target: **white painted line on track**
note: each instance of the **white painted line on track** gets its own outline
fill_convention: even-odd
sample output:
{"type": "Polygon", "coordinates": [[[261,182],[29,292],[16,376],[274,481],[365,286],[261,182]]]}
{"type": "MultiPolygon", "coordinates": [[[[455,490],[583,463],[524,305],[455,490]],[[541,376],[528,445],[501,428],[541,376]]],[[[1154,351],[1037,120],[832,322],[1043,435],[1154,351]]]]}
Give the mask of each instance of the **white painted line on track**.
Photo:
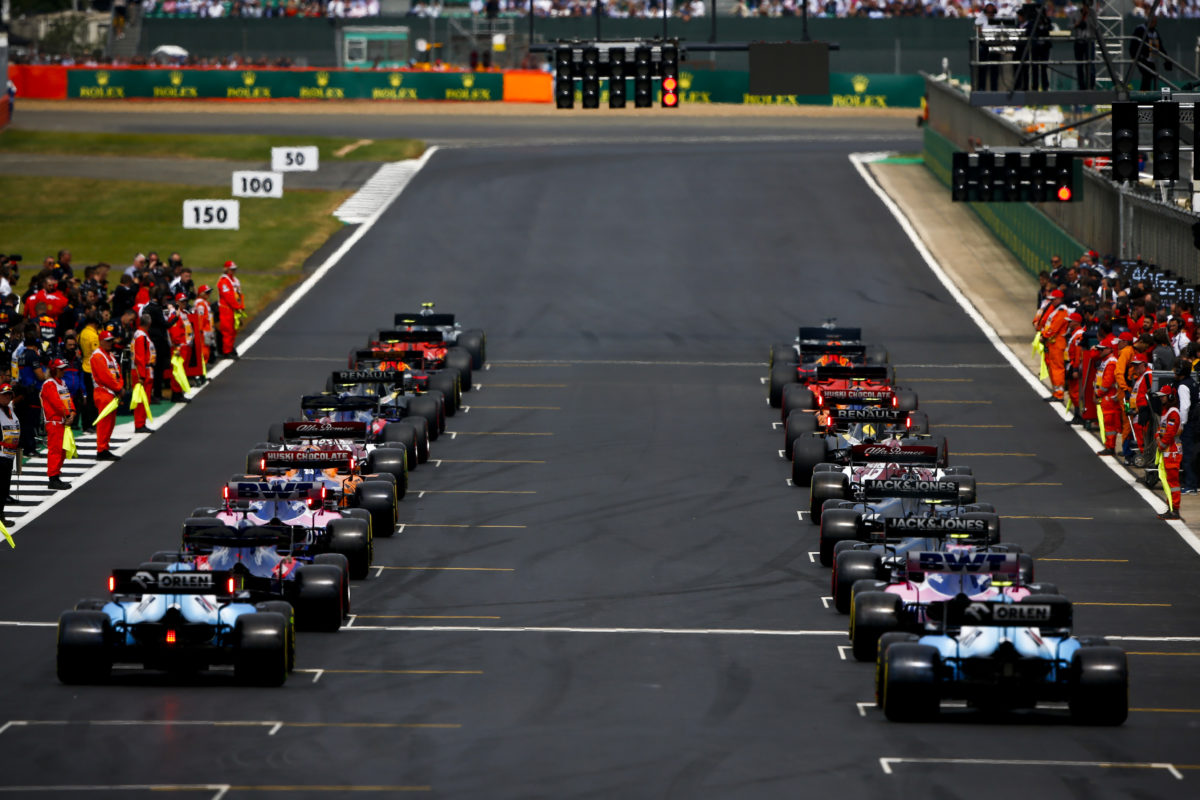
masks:
{"type": "Polygon", "coordinates": [[[685,635],[775,636],[788,637],[846,636],[846,630],[795,630],[773,629],[631,628],[575,627],[535,627],[425,626],[377,626],[359,625],[354,627],[344,626],[342,631],[397,632],[436,632],[541,633],[620,634],[685,635]]]}
{"type": "Polygon", "coordinates": [[[828,609],[834,597],[828,596],[821,596],[820,600],[823,606],[823,608],[828,609]]]}
{"type": "Polygon", "coordinates": [[[867,710],[876,706],[876,702],[872,701],[870,702],[858,702],[855,704],[860,716],[865,718],[867,715],[867,710]]]}
{"type": "Polygon", "coordinates": [[[130,792],[197,792],[208,791],[213,792],[209,800],[222,800],[231,788],[229,784],[113,784],[109,785],[95,784],[83,785],[46,785],[0,786],[0,793],[10,793],[21,794],[42,792],[49,793],[98,792],[96,791],[125,793],[130,792]]]}
{"type": "Polygon", "coordinates": [[[809,551],[808,554],[811,563],[816,563],[817,559],[819,555],[819,551],[809,551]]]}
{"type": "Polygon", "coordinates": [[[800,521],[803,522],[809,513],[808,511],[801,510],[797,510],[797,515],[800,521]]]}
{"type": "MultiPolygon", "coordinates": [[[[549,367],[553,366],[564,367],[578,365],[646,366],[722,367],[730,367],[763,368],[767,367],[767,362],[741,361],[690,361],[668,360],[527,360],[504,359],[493,363],[496,367],[545,366],[549,367]]],[[[765,385],[767,379],[759,378],[765,385]]]]}
{"type": "Polygon", "coordinates": [[[893,775],[892,766],[900,764],[931,764],[954,765],[995,766],[1034,766],[1112,768],[1143,769],[1160,769],[1166,771],[1178,780],[1183,780],[1183,775],[1173,764],[1164,762],[1126,762],[1014,759],[950,758],[928,758],[882,757],[879,762],[884,774],[893,775]]]}
{"type": "MultiPolygon", "coordinates": [[[[236,348],[239,357],[244,355],[301,299],[325,276],[376,223],[438,149],[435,145],[427,149],[411,168],[410,178],[392,187],[391,193],[373,213],[310,275],[236,348]]],[[[93,462],[84,472],[72,476],[71,488],[47,496],[41,503],[28,509],[22,508],[19,520],[21,526],[12,528],[11,533],[15,539],[26,525],[47,512],[62,499],[70,495],[118,461],[93,462]]],[[[146,435],[133,433],[134,423],[130,421],[115,426],[113,433],[117,440],[125,443],[111,449],[121,457],[146,439],[146,435]]],[[[234,362],[225,358],[208,371],[208,381],[187,394],[189,399],[203,391],[234,362]]],[[[148,425],[157,431],[183,409],[185,404],[179,402],[155,417],[148,425]]],[[[83,465],[71,465],[69,460],[64,468],[83,465]]],[[[19,482],[22,476],[13,475],[19,482]]],[[[15,496],[27,493],[23,490],[15,496]]]]}
{"type": "Polygon", "coordinates": [[[42,628],[57,628],[57,622],[38,622],[16,621],[0,621],[0,627],[19,627],[42,628]]]}
{"type": "Polygon", "coordinates": [[[852,650],[852,645],[838,645],[837,648],[840,659],[844,661],[848,660],[847,655],[848,651],[852,650]]]}
{"type": "MultiPolygon", "coordinates": [[[[933,256],[903,211],[885,192],[866,166],[872,162],[892,155],[888,153],[853,153],[849,157],[853,165],[863,179],[893,216],[927,266],[955,301],[972,320],[992,345],[1039,397],[1049,399],[1052,395],[1036,376],[1026,368],[1017,355],[1000,338],[996,331],[958,287],[933,256]]],[[[1133,490],[1156,512],[1165,502],[1135,479],[1116,459],[1102,457],[1100,461],[1133,490]]],[[[1181,521],[1165,521],[1196,553],[1200,555],[1200,539],[1181,521]]],[[[1096,437],[1076,425],[1070,427],[1093,452],[1104,445],[1096,437]]],[[[1055,407],[1054,411],[1065,423],[1069,418],[1060,407],[1055,407]]]]}

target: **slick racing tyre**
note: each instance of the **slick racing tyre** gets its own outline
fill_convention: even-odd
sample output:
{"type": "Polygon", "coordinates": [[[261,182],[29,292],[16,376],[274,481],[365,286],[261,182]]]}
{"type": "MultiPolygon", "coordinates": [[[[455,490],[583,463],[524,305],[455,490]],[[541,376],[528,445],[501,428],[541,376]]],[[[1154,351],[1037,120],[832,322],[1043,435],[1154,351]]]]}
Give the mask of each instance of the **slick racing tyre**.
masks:
{"type": "Polygon", "coordinates": [[[908,412],[918,410],[918,395],[912,390],[896,388],[895,395],[897,402],[896,409],[902,412],[908,412]]]}
{"type": "MultiPolygon", "coordinates": [[[[377,447],[366,455],[365,473],[384,473],[395,479],[395,492],[397,500],[402,499],[406,494],[408,482],[407,457],[407,450],[403,444],[377,447]]],[[[413,432],[410,426],[404,426],[408,431],[413,432]]],[[[413,443],[415,449],[415,439],[413,443]]]]}
{"type": "Polygon", "coordinates": [[[59,619],[57,641],[56,670],[59,681],[69,685],[95,683],[105,680],[111,674],[112,658],[108,645],[112,639],[111,621],[108,615],[98,610],[77,610],[63,613],[59,619]]]}
{"type": "Polygon", "coordinates": [[[877,580],[882,570],[880,553],[867,550],[844,550],[836,554],[831,575],[831,586],[835,607],[838,612],[844,614],[850,613],[852,592],[855,583],[861,580],[877,580]]]}
{"type": "Polygon", "coordinates": [[[386,538],[394,534],[398,513],[395,489],[390,485],[381,481],[365,480],[356,487],[351,501],[354,506],[366,510],[371,513],[373,531],[375,535],[386,538]]]}
{"type": "MultiPolygon", "coordinates": [[[[810,485],[814,479],[815,475],[814,470],[817,464],[821,463],[827,455],[825,442],[824,438],[808,436],[802,436],[793,442],[791,457],[791,474],[793,485],[801,487],[810,485]]],[[[836,474],[841,478],[841,473],[823,473],[827,474],[836,474]]]]}
{"type": "Polygon", "coordinates": [[[794,365],[798,363],[798,356],[793,343],[776,343],[771,346],[769,353],[769,367],[773,367],[778,363],[785,363],[794,365]]]}
{"type": "Polygon", "coordinates": [[[482,329],[470,329],[460,333],[455,344],[467,351],[471,356],[473,370],[482,370],[486,360],[486,335],[482,329]]]}
{"type": "Polygon", "coordinates": [[[889,360],[889,355],[887,349],[880,345],[867,345],[865,348],[865,360],[866,364],[874,366],[882,366],[888,364],[889,360]]]}
{"type": "Polygon", "coordinates": [[[881,591],[864,591],[854,589],[851,609],[850,630],[851,646],[855,659],[862,662],[871,662],[876,660],[878,644],[882,636],[899,628],[902,601],[899,595],[881,591]]]}
{"type": "Polygon", "coordinates": [[[267,441],[268,441],[274,444],[283,444],[284,442],[283,423],[274,423],[269,426],[267,441]]]}
{"type": "Polygon", "coordinates": [[[287,670],[290,674],[295,669],[295,612],[289,602],[275,600],[257,603],[255,607],[257,612],[271,612],[280,614],[286,621],[285,633],[286,637],[286,656],[287,670]]]}
{"type": "Polygon", "coordinates": [[[298,567],[293,605],[296,609],[298,625],[303,629],[330,632],[337,631],[341,626],[344,615],[344,580],[342,571],[337,566],[316,563],[298,567]]]}
{"type": "Polygon", "coordinates": [[[429,441],[436,441],[441,430],[439,426],[439,400],[430,393],[413,398],[409,403],[408,408],[409,415],[423,418],[427,424],[427,434],[429,441]]]}
{"type": "Polygon", "coordinates": [[[453,347],[447,350],[445,361],[446,366],[449,371],[458,372],[461,392],[470,391],[473,387],[473,360],[471,354],[461,347],[453,347]]]}
{"type": "Polygon", "coordinates": [[[879,639],[876,647],[875,668],[875,698],[877,707],[882,709],[883,685],[883,659],[888,649],[893,645],[900,642],[913,643],[919,642],[919,635],[906,632],[895,631],[883,634],[879,639]]]}
{"type": "Polygon", "coordinates": [[[1072,683],[1069,704],[1071,716],[1076,721],[1083,724],[1115,726],[1124,723],[1128,715],[1128,672],[1126,654],[1117,647],[1101,645],[1080,647],[1073,656],[1071,666],[1072,683]]]}
{"type": "Polygon", "coordinates": [[[233,638],[235,650],[234,662],[236,679],[242,683],[258,686],[281,686],[285,683],[288,673],[288,619],[279,612],[264,611],[240,615],[235,621],[233,638]]]}
{"type": "MultiPolygon", "coordinates": [[[[996,545],[1001,543],[1001,519],[998,514],[986,512],[967,512],[957,518],[964,520],[983,520],[984,529],[983,536],[979,537],[988,545],[996,545]]],[[[961,478],[957,480],[970,480],[973,484],[974,478],[961,478]]],[[[962,490],[962,486],[960,482],[960,497],[962,490]]]]}
{"type": "Polygon", "coordinates": [[[770,368],[768,383],[768,400],[771,407],[776,408],[781,408],[785,388],[798,382],[797,370],[795,362],[774,361],[770,368]]]}
{"type": "Polygon", "coordinates": [[[793,411],[811,411],[817,408],[815,395],[810,389],[798,383],[794,383],[784,387],[781,404],[781,419],[785,420],[793,411]]]}
{"type": "Polygon", "coordinates": [[[788,415],[784,424],[785,435],[784,444],[784,453],[786,458],[792,459],[792,445],[797,438],[816,432],[817,428],[816,416],[810,412],[796,411],[788,415]]]}
{"type": "Polygon", "coordinates": [[[824,465],[818,464],[812,471],[810,486],[810,522],[817,524],[821,522],[822,508],[826,499],[848,499],[849,489],[848,478],[841,472],[823,471],[819,468],[824,465]]]}
{"type": "Polygon", "coordinates": [[[367,577],[373,561],[372,525],[360,519],[350,517],[331,520],[327,527],[330,552],[343,555],[347,559],[350,579],[362,580],[367,577]]]}
{"type": "Polygon", "coordinates": [[[415,434],[416,463],[426,463],[430,456],[430,445],[431,439],[428,420],[422,416],[411,415],[403,418],[400,422],[413,427],[415,434]]]}
{"type": "Polygon", "coordinates": [[[939,698],[936,673],[939,659],[937,650],[930,646],[907,642],[899,642],[890,646],[883,655],[882,708],[888,720],[898,722],[913,722],[931,719],[938,713],[939,698]]]}
{"type": "Polygon", "coordinates": [[[408,471],[415,469],[419,462],[419,457],[417,440],[418,436],[416,428],[411,417],[398,421],[389,422],[384,428],[382,434],[382,443],[389,445],[402,445],[406,451],[406,467],[408,471]]]}
{"type": "Polygon", "coordinates": [[[832,566],[834,550],[838,542],[858,539],[861,526],[861,514],[855,509],[830,509],[825,512],[820,521],[819,552],[819,560],[822,565],[827,567],[832,566]]]}
{"type": "Polygon", "coordinates": [[[458,374],[453,370],[445,369],[430,375],[428,385],[430,392],[441,392],[444,398],[444,412],[447,417],[453,417],[462,404],[461,387],[458,374]]]}
{"type": "Polygon", "coordinates": [[[256,448],[249,451],[246,456],[246,474],[251,474],[260,475],[263,473],[262,462],[266,451],[261,449],[256,448]]]}
{"type": "Polygon", "coordinates": [[[908,413],[908,434],[923,435],[929,434],[929,422],[927,414],[923,411],[918,410],[908,413]]]}

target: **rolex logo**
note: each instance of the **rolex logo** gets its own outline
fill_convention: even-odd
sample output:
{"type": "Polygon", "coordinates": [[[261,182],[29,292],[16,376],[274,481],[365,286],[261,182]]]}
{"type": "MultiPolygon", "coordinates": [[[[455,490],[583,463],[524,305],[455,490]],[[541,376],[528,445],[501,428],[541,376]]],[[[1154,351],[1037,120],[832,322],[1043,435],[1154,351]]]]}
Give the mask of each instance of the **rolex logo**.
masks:
{"type": "Polygon", "coordinates": [[[464,88],[472,88],[475,82],[475,76],[468,74],[463,74],[462,81],[464,88]]]}
{"type": "Polygon", "coordinates": [[[395,72],[388,75],[389,84],[393,87],[400,87],[402,83],[403,77],[402,73],[395,72]]]}
{"type": "Polygon", "coordinates": [[[851,81],[854,91],[859,94],[865,93],[869,85],[869,80],[865,75],[857,74],[852,77],[851,81]]]}
{"type": "Polygon", "coordinates": [[[328,72],[321,71],[316,74],[316,82],[319,87],[324,87],[328,85],[330,76],[328,72]]]}
{"type": "Polygon", "coordinates": [[[177,86],[181,85],[183,79],[183,75],[181,71],[171,71],[169,74],[169,80],[172,86],[177,86]]]}
{"type": "Polygon", "coordinates": [[[256,80],[256,73],[252,71],[244,71],[242,74],[242,80],[244,85],[248,87],[253,86],[256,80]]]}
{"type": "Polygon", "coordinates": [[[107,71],[98,71],[95,76],[97,84],[101,86],[106,86],[109,82],[110,76],[107,71]]]}
{"type": "Polygon", "coordinates": [[[680,87],[684,90],[690,90],[694,77],[693,73],[684,71],[680,73],[679,80],[680,87]]]}

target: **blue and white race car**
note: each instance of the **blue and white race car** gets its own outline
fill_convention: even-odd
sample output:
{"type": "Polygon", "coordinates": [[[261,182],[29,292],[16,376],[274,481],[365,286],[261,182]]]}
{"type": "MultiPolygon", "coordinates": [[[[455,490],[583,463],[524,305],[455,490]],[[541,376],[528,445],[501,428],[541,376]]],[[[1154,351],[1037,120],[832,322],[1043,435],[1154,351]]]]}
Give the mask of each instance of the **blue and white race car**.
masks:
{"type": "Polygon", "coordinates": [[[929,608],[932,630],[923,635],[889,632],[879,639],[876,676],[876,701],[890,721],[917,721],[937,716],[942,699],[959,699],[985,712],[1034,707],[1040,702],[1067,702],[1074,721],[1098,725],[1120,725],[1128,715],[1128,671],[1125,653],[1102,638],[1082,638],[1071,635],[1072,607],[1062,595],[1032,594],[1020,600],[1005,596],[989,601],[974,600],[963,595],[929,608]]]}
{"type": "Polygon", "coordinates": [[[148,669],[190,673],[218,665],[232,665],[237,679],[250,684],[281,686],[294,666],[295,624],[291,606],[285,602],[256,602],[240,590],[240,579],[231,571],[201,569],[193,563],[145,564],[137,569],[115,570],[109,578],[110,599],[84,600],[60,616],[57,641],[57,675],[64,684],[96,683],[109,677],[113,664],[136,664],[148,669]]]}

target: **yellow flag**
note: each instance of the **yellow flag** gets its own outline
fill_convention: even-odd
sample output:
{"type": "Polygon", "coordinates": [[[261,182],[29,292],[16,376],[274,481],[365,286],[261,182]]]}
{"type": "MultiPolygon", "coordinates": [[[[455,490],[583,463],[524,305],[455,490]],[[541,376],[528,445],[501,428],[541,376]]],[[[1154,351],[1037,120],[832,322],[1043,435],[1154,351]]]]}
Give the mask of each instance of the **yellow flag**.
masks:
{"type": "Polygon", "coordinates": [[[1097,418],[1102,446],[1107,448],[1106,439],[1106,431],[1104,421],[1104,413],[1098,401],[1095,406],[1097,414],[1097,418]]]}
{"type": "Polygon", "coordinates": [[[172,356],[171,362],[172,370],[172,374],[184,393],[191,391],[191,386],[187,379],[183,360],[181,355],[177,353],[172,356]]]}
{"type": "Polygon", "coordinates": [[[1073,406],[1071,395],[1069,389],[1064,392],[1064,407],[1067,412],[1071,413],[1073,406]]]}
{"type": "Polygon", "coordinates": [[[1049,376],[1048,368],[1046,362],[1044,352],[1040,355],[1040,361],[1039,380],[1047,380],[1049,376]]]}
{"type": "Polygon", "coordinates": [[[1038,358],[1041,353],[1044,349],[1040,339],[1040,334],[1036,332],[1031,344],[1031,357],[1038,358]]]}
{"type": "Polygon", "coordinates": [[[1157,454],[1156,463],[1159,477],[1161,481],[1168,506],[1170,512],[1174,512],[1172,489],[1168,481],[1164,458],[1161,449],[1157,454]]]}
{"type": "Polygon", "coordinates": [[[94,422],[98,422],[111,414],[117,413],[119,402],[115,397],[99,414],[96,418],[94,422]]]}
{"type": "Polygon", "coordinates": [[[245,321],[246,315],[244,311],[238,310],[240,311],[235,312],[235,320],[234,318],[235,326],[235,330],[240,330],[245,321]]]}
{"type": "Polygon", "coordinates": [[[63,433],[63,450],[66,459],[73,459],[78,457],[78,451],[71,428],[68,426],[64,426],[63,433]]]}
{"type": "Polygon", "coordinates": [[[15,549],[15,542],[12,537],[6,526],[0,521],[0,532],[11,548],[15,549]]]}
{"type": "Polygon", "coordinates": [[[144,387],[140,382],[135,384],[132,394],[131,402],[129,408],[134,409],[137,405],[141,404],[145,407],[145,412],[149,421],[153,421],[153,416],[151,410],[150,403],[144,387]]]}

